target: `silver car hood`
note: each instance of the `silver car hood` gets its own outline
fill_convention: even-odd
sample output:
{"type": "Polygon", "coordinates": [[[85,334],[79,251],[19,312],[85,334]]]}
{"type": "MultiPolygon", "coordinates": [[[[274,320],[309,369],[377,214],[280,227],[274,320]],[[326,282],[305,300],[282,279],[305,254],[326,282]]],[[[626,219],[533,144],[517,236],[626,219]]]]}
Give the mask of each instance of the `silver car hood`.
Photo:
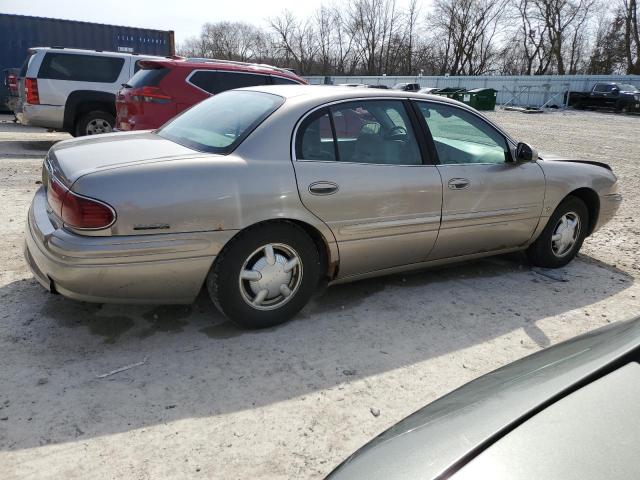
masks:
{"type": "Polygon", "coordinates": [[[161,137],[150,131],[111,133],[68,140],[60,142],[52,147],[48,154],[49,162],[57,177],[69,186],[81,176],[98,170],[119,167],[146,162],[161,161],[202,156],[203,154],[161,137]]]}
{"type": "Polygon", "coordinates": [[[477,379],[428,405],[384,432],[351,456],[329,476],[332,480],[433,479],[445,477],[455,471],[493,442],[531,416],[594,377],[608,366],[614,365],[640,346],[640,318],[631,321],[615,324],[536,353],[477,379]]]}

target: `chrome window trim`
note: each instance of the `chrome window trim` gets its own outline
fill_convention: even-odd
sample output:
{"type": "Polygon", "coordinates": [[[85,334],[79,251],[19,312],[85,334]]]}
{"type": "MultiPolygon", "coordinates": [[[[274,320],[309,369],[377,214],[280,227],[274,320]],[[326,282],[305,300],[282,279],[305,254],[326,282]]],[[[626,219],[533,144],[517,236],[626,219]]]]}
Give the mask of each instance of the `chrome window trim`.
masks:
{"type": "MultiPolygon", "coordinates": [[[[415,167],[436,166],[432,164],[383,164],[373,163],[353,162],[333,160],[315,160],[297,159],[295,151],[295,145],[299,127],[306,118],[320,109],[344,103],[350,103],[359,101],[378,100],[393,100],[402,103],[406,100],[411,97],[397,96],[374,96],[370,97],[357,97],[346,99],[334,100],[317,106],[308,111],[301,117],[297,121],[292,134],[291,145],[291,157],[293,162],[316,162],[336,164],[367,165],[390,167],[415,167]]],[[[416,143],[418,134],[415,130],[410,118],[411,127],[414,131],[414,136],[416,136],[416,143]]]]}

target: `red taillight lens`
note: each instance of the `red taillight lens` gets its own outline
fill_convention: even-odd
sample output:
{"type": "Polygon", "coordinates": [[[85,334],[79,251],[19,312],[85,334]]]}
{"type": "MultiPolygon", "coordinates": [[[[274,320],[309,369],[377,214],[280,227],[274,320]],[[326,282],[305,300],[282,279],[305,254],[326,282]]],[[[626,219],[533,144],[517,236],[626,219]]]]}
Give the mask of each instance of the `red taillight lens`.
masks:
{"type": "Polygon", "coordinates": [[[37,79],[31,78],[25,78],[25,86],[26,102],[29,104],[40,104],[38,88],[37,79]]]}
{"type": "Polygon", "coordinates": [[[75,228],[84,229],[98,229],[105,228],[111,225],[115,219],[114,211],[108,206],[98,201],[86,197],[80,196],[69,190],[64,199],[61,216],[65,224],[75,228]]]}
{"type": "Polygon", "coordinates": [[[167,103],[171,100],[171,96],[168,95],[164,92],[158,87],[152,86],[145,86],[141,88],[132,89],[130,92],[130,97],[131,101],[135,102],[158,103],[167,103]]]}
{"type": "Polygon", "coordinates": [[[62,206],[64,199],[68,189],[60,183],[54,178],[50,176],[47,188],[47,198],[48,202],[54,213],[61,217],[62,206]]]}
{"type": "Polygon", "coordinates": [[[113,209],[107,205],[94,199],[78,195],[68,189],[54,178],[50,178],[47,190],[47,196],[48,202],[54,212],[61,217],[65,225],[79,229],[100,229],[109,227],[115,221],[115,213],[113,209]]]}

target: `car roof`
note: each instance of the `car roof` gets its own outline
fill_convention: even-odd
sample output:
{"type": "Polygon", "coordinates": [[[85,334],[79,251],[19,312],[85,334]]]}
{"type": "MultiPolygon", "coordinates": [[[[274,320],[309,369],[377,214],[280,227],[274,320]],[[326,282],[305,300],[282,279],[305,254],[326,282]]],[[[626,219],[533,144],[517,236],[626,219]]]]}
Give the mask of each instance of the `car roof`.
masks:
{"type": "Polygon", "coordinates": [[[416,478],[433,479],[447,476],[456,471],[480,453],[520,425],[526,425],[531,418],[569,393],[589,384],[596,377],[609,369],[629,361],[629,356],[637,353],[640,346],[640,317],[630,321],[614,324],[536,353],[485,375],[444,396],[411,415],[381,434],[347,459],[328,478],[335,480],[366,480],[416,478]]]}
{"type": "Polygon", "coordinates": [[[162,60],[167,58],[165,57],[145,54],[131,53],[107,51],[86,49],[82,49],[62,47],[30,47],[28,50],[32,52],[37,52],[41,51],[46,52],[67,53],[72,54],[86,54],[101,56],[108,56],[133,57],[147,59],[155,59],[162,60]]]}
{"type": "Polygon", "coordinates": [[[179,68],[191,70],[223,70],[243,72],[251,72],[263,74],[272,75],[303,81],[303,78],[290,71],[266,64],[257,64],[213,59],[207,60],[181,58],[173,59],[163,58],[161,57],[157,60],[151,60],[150,63],[164,66],[170,68],[179,68]]]}
{"type": "Polygon", "coordinates": [[[441,96],[389,89],[363,88],[355,88],[347,86],[321,85],[269,85],[267,86],[260,86],[244,87],[245,90],[261,91],[267,93],[275,94],[283,97],[289,99],[295,98],[299,101],[307,100],[312,101],[318,100],[329,102],[335,100],[337,101],[352,98],[356,99],[372,97],[373,98],[414,98],[423,100],[430,99],[445,103],[449,103],[453,105],[465,105],[457,101],[441,96]]]}

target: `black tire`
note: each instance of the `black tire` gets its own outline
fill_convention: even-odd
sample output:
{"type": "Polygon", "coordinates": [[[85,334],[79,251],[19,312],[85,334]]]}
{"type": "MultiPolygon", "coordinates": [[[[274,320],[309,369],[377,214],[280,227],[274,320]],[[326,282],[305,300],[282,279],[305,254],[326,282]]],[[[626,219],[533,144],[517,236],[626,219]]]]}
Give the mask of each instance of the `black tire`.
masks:
{"type": "Polygon", "coordinates": [[[588,231],[590,218],[588,210],[584,202],[579,198],[572,196],[568,196],[560,204],[549,219],[548,223],[540,235],[533,244],[529,246],[526,253],[531,263],[536,266],[547,268],[559,268],[568,264],[576,255],[580,249],[588,231]],[[560,225],[561,220],[563,216],[573,214],[579,218],[579,231],[572,246],[565,251],[556,251],[552,237],[560,225]]]}
{"type": "Polygon", "coordinates": [[[615,110],[618,113],[628,113],[629,111],[629,106],[626,102],[622,101],[618,101],[616,105],[615,110]]]}
{"type": "Polygon", "coordinates": [[[283,323],[290,319],[304,307],[318,286],[321,269],[320,255],[314,242],[303,229],[292,223],[286,222],[275,222],[262,224],[243,231],[226,246],[218,256],[207,278],[206,284],[211,299],[218,309],[230,320],[242,328],[256,329],[269,327],[283,323]],[[301,268],[294,266],[293,277],[296,271],[300,276],[299,282],[294,278],[287,285],[293,288],[288,298],[282,295],[281,301],[278,296],[265,300],[275,304],[257,307],[249,304],[252,295],[258,296],[253,288],[259,288],[255,282],[240,279],[241,269],[257,268],[258,262],[244,264],[254,257],[260,255],[266,245],[274,245],[277,261],[282,263],[282,258],[287,258],[286,247],[298,257],[301,268]],[[285,302],[278,307],[278,301],[285,302]],[[267,310],[259,308],[272,308],[267,310]]]}
{"type": "Polygon", "coordinates": [[[110,113],[105,111],[95,110],[82,115],[76,122],[73,134],[77,137],[101,133],[107,133],[113,130],[115,123],[115,117],[110,113]],[[91,129],[96,131],[94,133],[90,133],[91,129]],[[94,128],[89,128],[91,126],[94,128]]]}

